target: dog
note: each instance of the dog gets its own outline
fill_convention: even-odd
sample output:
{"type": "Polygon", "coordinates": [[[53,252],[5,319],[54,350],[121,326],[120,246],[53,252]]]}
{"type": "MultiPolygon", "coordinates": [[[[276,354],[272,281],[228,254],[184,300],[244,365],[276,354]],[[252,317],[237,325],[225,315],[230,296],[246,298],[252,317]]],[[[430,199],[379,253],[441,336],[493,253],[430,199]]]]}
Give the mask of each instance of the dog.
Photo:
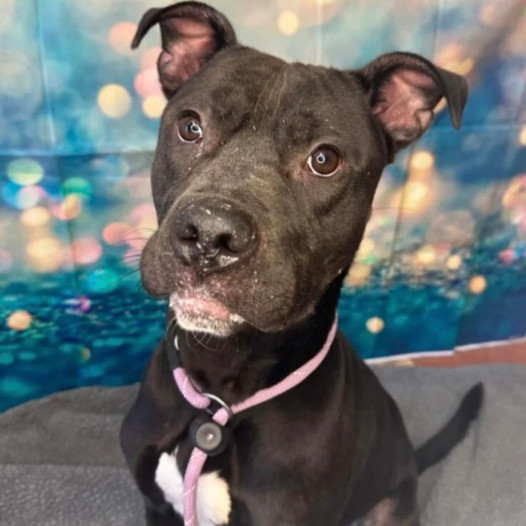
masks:
{"type": "Polygon", "coordinates": [[[169,299],[165,333],[145,371],[136,400],[121,426],[121,444],[129,467],[144,498],[148,526],[183,525],[183,477],[195,444],[192,425],[207,412],[193,406],[174,380],[174,359],[198,393],[212,393],[223,408],[233,407],[261,390],[279,383],[316,357],[324,345],[329,349],[320,364],[295,387],[230,419],[227,439],[220,453],[207,458],[197,491],[197,518],[200,526],[419,526],[416,496],[418,473],[443,458],[463,437],[482,404],[483,387],[477,384],[465,397],[451,420],[419,449],[412,448],[397,405],[340,332],[328,341],[342,284],[361,241],[381,173],[399,151],[419,138],[432,124],[434,107],[445,97],[453,127],[460,127],[468,86],[461,76],[438,68],[421,56],[399,52],[382,55],[361,69],[345,70],[287,62],[239,44],[230,22],[219,11],[199,2],[185,2],[145,12],[131,46],[135,49],[152,26],[160,25],[162,48],[158,61],[159,79],[167,99],[152,168],[152,192],[159,225],[141,255],[141,277],[144,288],[153,296],[169,299]]]}

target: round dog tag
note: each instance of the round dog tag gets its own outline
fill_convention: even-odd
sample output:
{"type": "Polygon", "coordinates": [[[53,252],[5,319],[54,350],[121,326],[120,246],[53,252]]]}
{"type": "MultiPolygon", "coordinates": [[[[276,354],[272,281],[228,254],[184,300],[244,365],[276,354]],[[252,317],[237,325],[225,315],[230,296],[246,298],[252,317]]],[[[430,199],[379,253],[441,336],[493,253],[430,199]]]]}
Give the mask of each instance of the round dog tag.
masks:
{"type": "Polygon", "coordinates": [[[228,444],[229,430],[210,419],[206,417],[197,417],[192,423],[190,427],[190,437],[195,447],[199,448],[209,456],[215,456],[223,452],[228,444]]]}

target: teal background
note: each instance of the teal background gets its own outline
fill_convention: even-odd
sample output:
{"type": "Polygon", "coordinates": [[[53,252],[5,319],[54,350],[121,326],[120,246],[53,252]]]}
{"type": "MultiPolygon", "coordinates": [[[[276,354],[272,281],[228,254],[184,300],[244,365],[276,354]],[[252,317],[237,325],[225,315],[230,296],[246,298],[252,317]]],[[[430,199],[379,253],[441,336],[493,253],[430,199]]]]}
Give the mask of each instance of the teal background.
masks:
{"type": "MultiPolygon", "coordinates": [[[[138,51],[131,52],[128,45],[141,14],[152,5],[151,0],[2,0],[0,7],[0,410],[56,390],[91,384],[117,385],[137,380],[162,331],[164,303],[147,298],[140,287],[137,265],[141,248],[156,226],[150,198],[149,171],[163,102],[153,67],[158,53],[158,32],[152,31],[138,51]]],[[[231,19],[242,42],[290,60],[353,68],[386,51],[405,50],[420,53],[446,68],[466,75],[471,91],[461,132],[453,131],[446,114],[439,109],[433,129],[385,170],[363,245],[349,276],[340,306],[341,326],[364,357],[449,349],[465,344],[521,337],[526,334],[526,32],[525,9],[523,0],[243,0],[211,1],[231,19]]]]}

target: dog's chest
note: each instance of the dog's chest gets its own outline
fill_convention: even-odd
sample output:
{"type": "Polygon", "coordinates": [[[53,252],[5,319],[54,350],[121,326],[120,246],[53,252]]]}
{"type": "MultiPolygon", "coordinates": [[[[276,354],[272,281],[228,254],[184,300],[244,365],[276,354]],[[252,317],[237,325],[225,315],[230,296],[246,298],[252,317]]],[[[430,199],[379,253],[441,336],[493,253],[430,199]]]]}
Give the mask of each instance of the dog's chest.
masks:
{"type": "MultiPolygon", "coordinates": [[[[199,526],[217,526],[227,524],[232,506],[230,492],[227,482],[219,476],[217,472],[202,474],[199,479],[197,493],[197,514],[199,526]]],[[[155,475],[155,481],[163,492],[165,500],[170,503],[176,512],[183,516],[183,501],[184,497],[183,478],[177,466],[176,460],[177,448],[173,454],[164,453],[160,456],[155,475]]]]}

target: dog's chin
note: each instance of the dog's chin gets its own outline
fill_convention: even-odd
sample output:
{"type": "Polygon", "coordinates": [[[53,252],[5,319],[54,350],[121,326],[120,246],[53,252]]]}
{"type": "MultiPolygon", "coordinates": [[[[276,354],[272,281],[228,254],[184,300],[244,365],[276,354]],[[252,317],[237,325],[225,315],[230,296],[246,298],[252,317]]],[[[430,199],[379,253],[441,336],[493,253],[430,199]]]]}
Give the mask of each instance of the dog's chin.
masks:
{"type": "Polygon", "coordinates": [[[223,304],[202,294],[181,294],[175,293],[170,296],[170,306],[174,312],[178,324],[183,330],[191,332],[205,333],[218,337],[227,337],[233,334],[245,321],[242,317],[237,314],[232,312],[223,304]]]}

